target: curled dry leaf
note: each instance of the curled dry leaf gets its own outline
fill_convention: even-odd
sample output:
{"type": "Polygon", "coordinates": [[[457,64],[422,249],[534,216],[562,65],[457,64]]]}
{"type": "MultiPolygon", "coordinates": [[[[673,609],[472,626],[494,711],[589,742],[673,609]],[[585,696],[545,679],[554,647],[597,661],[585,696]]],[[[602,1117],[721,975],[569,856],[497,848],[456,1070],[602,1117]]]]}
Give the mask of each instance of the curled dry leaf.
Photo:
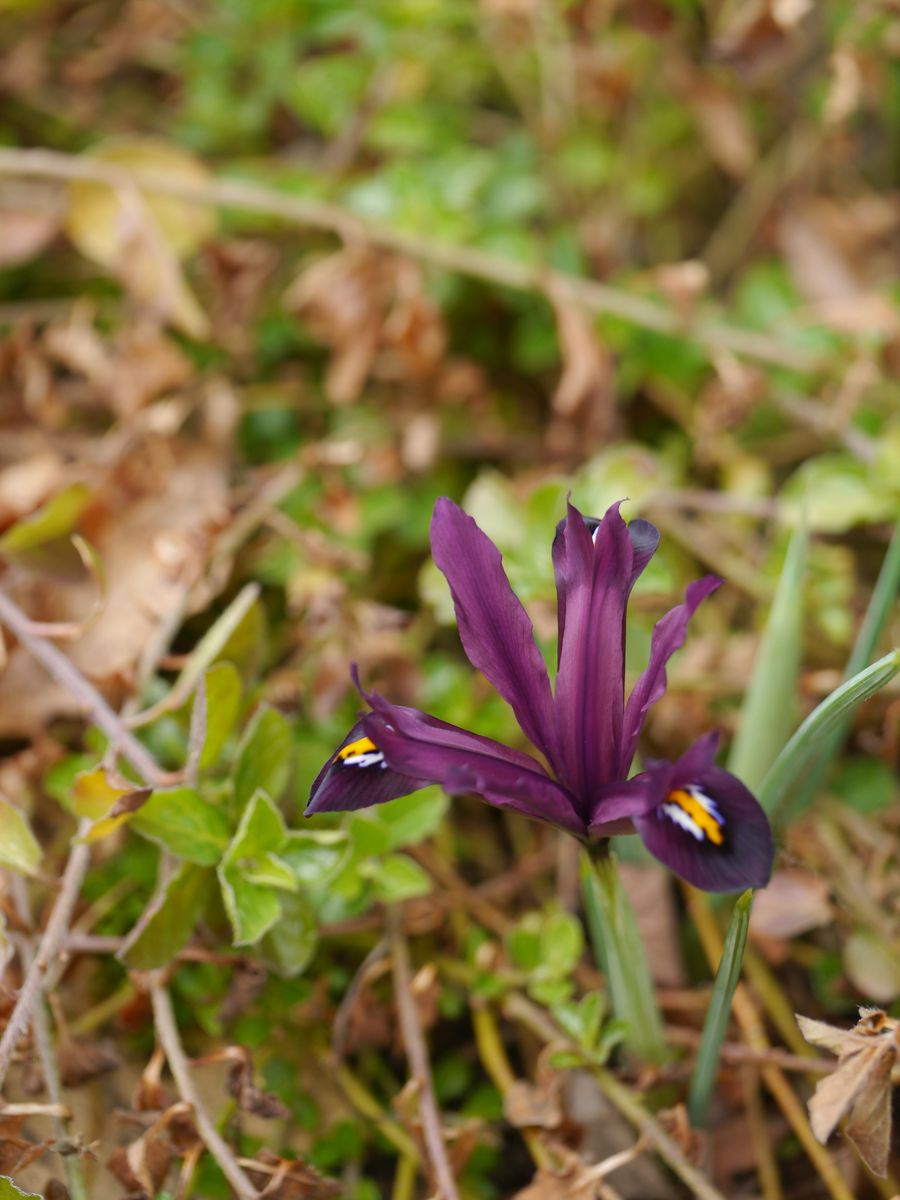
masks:
{"type": "Polygon", "coordinates": [[[569,416],[585,405],[595,405],[608,410],[614,402],[613,360],[600,341],[595,327],[595,323],[582,307],[561,293],[551,291],[551,299],[554,305],[563,363],[563,369],[553,397],[553,409],[562,416],[569,416]]]}
{"type": "Polygon", "coordinates": [[[328,1200],[341,1194],[342,1188],[333,1181],[326,1178],[301,1161],[284,1159],[263,1148],[255,1160],[243,1159],[239,1162],[255,1185],[260,1188],[260,1200],[328,1200]]]}
{"type": "Polygon", "coordinates": [[[140,189],[139,180],[157,178],[192,187],[203,187],[210,179],[203,164],[179,147],[154,138],[126,137],[107,140],[93,147],[87,156],[113,173],[110,183],[80,180],[70,184],[70,203],[65,225],[68,236],[84,255],[117,275],[141,307],[174,324],[190,336],[203,337],[208,331],[208,322],[181,273],[179,262],[194,253],[216,231],[213,210],[166,195],[140,189]],[[121,182],[113,186],[114,173],[120,174],[121,182]]]}
{"type": "Polygon", "coordinates": [[[886,1177],[890,1149],[892,1072],[900,1060],[900,1022],[888,1017],[881,1009],[860,1007],[860,1021],[852,1029],[846,1030],[800,1015],[796,1017],[804,1038],[812,1044],[824,1047],[837,1055],[839,1062],[836,1071],[820,1081],[809,1104],[810,1121],[815,1136],[824,1144],[843,1117],[847,1117],[845,1131],[870,1169],[879,1176],[886,1177]]]}

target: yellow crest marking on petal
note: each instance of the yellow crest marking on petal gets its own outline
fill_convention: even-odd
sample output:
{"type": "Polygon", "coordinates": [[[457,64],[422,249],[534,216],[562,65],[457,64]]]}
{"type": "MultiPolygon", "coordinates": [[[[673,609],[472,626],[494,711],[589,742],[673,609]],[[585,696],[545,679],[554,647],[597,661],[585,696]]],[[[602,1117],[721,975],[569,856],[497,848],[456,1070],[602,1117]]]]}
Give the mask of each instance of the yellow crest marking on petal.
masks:
{"type": "Polygon", "coordinates": [[[339,759],[344,760],[350,757],[371,752],[377,751],[377,747],[373,741],[368,737],[365,736],[346,745],[339,750],[337,756],[339,759]]]}
{"type": "Polygon", "coordinates": [[[724,843],[724,836],[722,823],[710,812],[703,805],[691,792],[683,789],[677,789],[668,794],[667,802],[676,805],[684,811],[687,815],[702,832],[707,839],[715,845],[720,846],[724,843]]]}

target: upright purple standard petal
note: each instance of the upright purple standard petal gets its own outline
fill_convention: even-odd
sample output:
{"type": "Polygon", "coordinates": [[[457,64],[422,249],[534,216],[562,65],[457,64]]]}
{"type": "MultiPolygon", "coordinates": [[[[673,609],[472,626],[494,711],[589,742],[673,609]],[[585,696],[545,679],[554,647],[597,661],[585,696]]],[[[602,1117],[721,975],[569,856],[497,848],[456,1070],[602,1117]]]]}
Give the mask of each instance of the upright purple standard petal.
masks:
{"type": "Polygon", "coordinates": [[[656,804],[647,812],[632,819],[649,852],[692,885],[706,891],[727,892],[766,885],[770,877],[774,855],[773,837],[766,815],[752,794],[736,777],[712,763],[716,738],[703,738],[674,764],[655,764],[637,778],[653,786],[656,804]]]}
{"type": "Polygon", "coordinates": [[[650,707],[660,699],[667,687],[666,666],[670,658],[684,643],[689,621],[699,604],[720,586],[722,579],[709,575],[688,585],[684,602],[671,610],[655,625],[652,636],[650,659],[647,667],[635,684],[625,708],[620,765],[620,774],[627,777],[646,715],[650,707]]]}
{"type": "Polygon", "coordinates": [[[481,671],[510,705],[525,735],[555,764],[557,753],[552,694],[546,667],[534,639],[532,623],[508,582],[499,551],[473,520],[448,498],[441,498],[436,503],[430,529],[433,560],[446,577],[451,590],[462,644],[471,664],[481,671]]]}
{"type": "Polygon", "coordinates": [[[585,821],[598,790],[616,778],[620,757],[624,694],[624,623],[627,600],[634,578],[634,546],[619,512],[619,504],[613,505],[592,533],[581,514],[569,503],[567,518],[555,546],[554,562],[560,609],[564,622],[556,689],[556,711],[561,755],[560,772],[564,782],[579,797],[585,821]]]}

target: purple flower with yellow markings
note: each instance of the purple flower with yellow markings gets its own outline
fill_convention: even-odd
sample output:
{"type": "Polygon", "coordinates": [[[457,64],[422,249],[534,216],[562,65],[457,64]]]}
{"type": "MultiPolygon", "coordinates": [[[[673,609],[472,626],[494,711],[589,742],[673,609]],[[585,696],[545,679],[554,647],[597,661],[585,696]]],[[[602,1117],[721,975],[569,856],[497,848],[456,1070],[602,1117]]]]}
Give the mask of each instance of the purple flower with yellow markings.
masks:
{"type": "Polygon", "coordinates": [[[510,705],[524,734],[546,761],[359,688],[369,706],[315,780],[306,812],[347,811],[385,802],[435,783],[452,795],[469,794],[550,823],[586,841],[636,831],[650,852],[691,884],[708,891],[729,891],[766,885],[773,863],[773,842],[768,820],[752,794],[737,778],[714,764],[717,735],[703,736],[675,762],[651,761],[642,773],[628,778],[648,709],[665,693],[667,660],[683,645],[690,616],[722,580],[710,575],[689,585],[683,603],[669,611],[654,628],[648,665],[625,701],[624,688],[626,607],[632,588],[658,547],[659,531],[644,519],[625,524],[615,503],[601,520],[585,517],[570,504],[551,548],[558,595],[558,666],[554,693],[527,614],[508,582],[499,551],[473,520],[448,498],[435,505],[431,529],[432,556],[450,584],[462,644],[468,657],[510,705]]]}

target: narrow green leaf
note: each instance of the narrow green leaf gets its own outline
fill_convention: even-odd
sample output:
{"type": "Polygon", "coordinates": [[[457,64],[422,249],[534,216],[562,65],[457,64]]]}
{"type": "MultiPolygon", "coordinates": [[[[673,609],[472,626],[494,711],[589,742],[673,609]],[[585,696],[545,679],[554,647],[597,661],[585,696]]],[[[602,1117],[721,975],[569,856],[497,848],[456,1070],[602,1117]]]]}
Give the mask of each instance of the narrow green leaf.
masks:
{"type": "Polygon", "coordinates": [[[822,701],[799,727],[769,770],[758,792],[760,802],[770,815],[775,813],[810,762],[813,755],[818,753],[823,741],[858,705],[872,696],[900,671],[900,650],[894,650],[843,684],[822,701]]]}
{"type": "Polygon", "coordinates": [[[138,970],[151,970],[168,965],[190,939],[214,889],[214,874],[210,869],[186,863],[169,881],[162,894],[155,897],[126,940],[118,956],[128,967],[138,970]]]}
{"type": "Polygon", "coordinates": [[[283,715],[273,708],[262,707],[254,715],[242,740],[235,769],[234,788],[236,801],[243,806],[257,790],[262,790],[275,800],[283,793],[290,777],[293,757],[293,738],[291,726],[283,715]]]}
{"type": "Polygon", "coordinates": [[[26,875],[34,875],[41,860],[41,848],[34,836],[24,814],[4,798],[0,797],[0,865],[26,875]]]}
{"type": "MultiPolygon", "coordinates": [[[[889,617],[894,610],[900,585],[900,520],[896,525],[863,621],[845,668],[844,677],[847,681],[861,671],[870,663],[889,617]]],[[[846,738],[849,727],[849,717],[845,715],[819,747],[816,759],[783,813],[793,816],[805,809],[820,790],[833,763],[837,757],[846,738]]]]}
{"type": "Polygon", "coordinates": [[[170,850],[179,857],[196,864],[211,866],[217,863],[228,845],[230,830],[228,821],[224,813],[203,799],[192,788],[181,787],[156,791],[151,797],[130,819],[131,827],[143,836],[170,850]]]}
{"type": "Polygon", "coordinates": [[[696,1128],[703,1127],[713,1089],[722,1046],[727,1030],[733,996],[740,978],[742,961],[747,938],[753,895],[749,888],[736,901],[717,970],[711,999],[705,1021],[700,1045],[688,1095],[688,1111],[692,1125],[696,1128]]]}
{"type": "Polygon", "coordinates": [[[239,715],[242,695],[242,682],[237,669],[229,662],[219,662],[210,667],[205,673],[199,686],[205,688],[206,700],[206,728],[199,760],[199,769],[207,769],[215,764],[235,726],[239,715]]]}
{"type": "Polygon", "coordinates": [[[803,618],[803,586],[806,567],[807,539],[805,522],[801,519],[792,536],[773,601],[755,659],[752,676],[746,693],[736,734],[729,757],[728,768],[750,788],[755,791],[787,740],[795,722],[797,682],[801,658],[803,618]]]}
{"type": "Polygon", "coordinates": [[[597,963],[606,975],[614,1015],[628,1024],[627,1045],[647,1062],[661,1062],[667,1055],[660,1015],[642,941],[632,906],[622,886],[614,853],[594,860],[586,852],[581,859],[581,875],[587,921],[597,963]]]}
{"type": "Polygon", "coordinates": [[[74,484],[59,492],[32,514],[18,521],[0,537],[0,554],[14,557],[56,540],[68,538],[74,530],[77,522],[90,500],[90,489],[82,484],[74,484]]]}

